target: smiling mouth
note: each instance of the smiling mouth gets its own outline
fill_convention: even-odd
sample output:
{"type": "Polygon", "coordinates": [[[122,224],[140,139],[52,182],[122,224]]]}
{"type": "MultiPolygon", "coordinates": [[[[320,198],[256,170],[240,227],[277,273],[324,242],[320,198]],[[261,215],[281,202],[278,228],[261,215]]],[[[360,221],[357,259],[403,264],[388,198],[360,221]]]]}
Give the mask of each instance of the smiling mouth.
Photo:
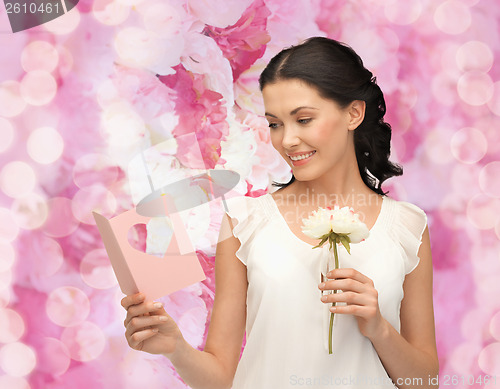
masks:
{"type": "Polygon", "coordinates": [[[289,156],[289,158],[293,161],[298,161],[309,158],[309,157],[313,155],[316,151],[313,151],[313,152],[299,156],[295,157],[289,156]]]}

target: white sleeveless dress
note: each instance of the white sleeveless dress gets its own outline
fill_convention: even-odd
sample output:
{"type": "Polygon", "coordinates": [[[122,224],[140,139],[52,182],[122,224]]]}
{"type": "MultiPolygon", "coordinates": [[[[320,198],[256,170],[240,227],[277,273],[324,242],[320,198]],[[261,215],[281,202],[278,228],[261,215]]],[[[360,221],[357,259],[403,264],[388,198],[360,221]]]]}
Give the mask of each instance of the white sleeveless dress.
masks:
{"type": "MultiPolygon", "coordinates": [[[[333,265],[333,255],[326,244],[317,249],[297,237],[290,229],[270,193],[256,198],[241,196],[226,200],[228,214],[233,220],[233,233],[240,241],[241,245],[235,255],[246,266],[248,282],[247,303],[246,344],[235,374],[232,389],[279,389],[303,387],[394,388],[370,340],[361,334],[354,316],[336,313],[332,337],[333,353],[328,354],[329,305],[319,301],[322,293],[318,288],[328,260],[333,265]]],[[[378,292],[381,315],[398,331],[400,331],[400,304],[403,297],[402,286],[406,275],[416,267],[419,261],[417,254],[427,222],[426,214],[418,206],[384,196],[379,216],[365,241],[351,245],[351,255],[339,245],[339,263],[341,268],[352,267],[372,279],[378,292]]]]}

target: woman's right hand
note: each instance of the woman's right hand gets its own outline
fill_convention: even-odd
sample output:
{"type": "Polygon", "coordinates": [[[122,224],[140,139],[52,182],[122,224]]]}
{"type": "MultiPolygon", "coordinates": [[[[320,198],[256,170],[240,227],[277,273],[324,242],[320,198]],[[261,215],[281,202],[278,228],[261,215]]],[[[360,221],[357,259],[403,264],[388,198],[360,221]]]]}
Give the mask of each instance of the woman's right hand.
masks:
{"type": "Polygon", "coordinates": [[[130,347],[136,350],[143,351],[153,354],[162,354],[168,357],[173,354],[177,346],[183,339],[182,333],[175,322],[166,312],[161,304],[153,301],[144,301],[145,297],[143,294],[137,293],[133,295],[128,295],[121,300],[121,304],[127,311],[127,315],[124,321],[124,325],[126,329],[125,336],[130,347]],[[157,308],[153,304],[160,304],[157,308]]]}

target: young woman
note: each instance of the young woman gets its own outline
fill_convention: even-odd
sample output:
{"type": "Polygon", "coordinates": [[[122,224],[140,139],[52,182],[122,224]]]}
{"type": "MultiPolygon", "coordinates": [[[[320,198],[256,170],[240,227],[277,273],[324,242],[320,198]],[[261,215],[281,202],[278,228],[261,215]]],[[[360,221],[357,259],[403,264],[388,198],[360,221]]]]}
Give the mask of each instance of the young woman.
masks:
{"type": "Polygon", "coordinates": [[[358,55],[348,46],[328,38],[316,37],[282,51],[271,60],[259,79],[273,146],[292,168],[292,180],[277,191],[257,198],[233,198],[221,225],[221,236],[232,236],[218,243],[216,254],[216,293],[206,345],[203,351],[196,350],[186,342],[176,324],[163,308],[137,294],[125,297],[121,303],[128,313],[124,322],[127,341],[132,348],[169,357],[181,377],[192,388],[277,389],[301,386],[356,388],[433,388],[439,370],[435,338],[432,291],[432,261],[426,214],[415,205],[387,197],[380,186],[388,178],[402,174],[402,169],[389,161],[391,128],[383,119],[385,112],[384,97],[371,72],[366,69],[358,55]],[[365,241],[351,245],[351,253],[340,250],[340,268],[332,270],[324,281],[321,276],[322,266],[331,254],[326,243],[322,248],[312,249],[319,242],[302,233],[301,223],[314,209],[335,205],[352,207],[361,217],[371,232],[365,241]],[[332,355],[325,348],[324,318],[333,302],[337,302],[332,355]],[[321,301],[322,291],[340,290],[321,301]],[[239,359],[245,329],[247,336],[245,350],[239,359]]]}

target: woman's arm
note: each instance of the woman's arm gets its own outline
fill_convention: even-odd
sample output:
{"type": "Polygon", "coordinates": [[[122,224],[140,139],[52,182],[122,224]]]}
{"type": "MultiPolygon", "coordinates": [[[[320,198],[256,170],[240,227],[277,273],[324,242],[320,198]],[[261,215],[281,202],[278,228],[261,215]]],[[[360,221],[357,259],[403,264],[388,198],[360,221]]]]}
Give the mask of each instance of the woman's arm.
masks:
{"type": "Polygon", "coordinates": [[[384,319],[381,332],[370,339],[391,379],[402,389],[419,387],[420,388],[432,388],[438,385],[431,385],[428,377],[435,379],[439,371],[439,364],[436,345],[432,289],[433,285],[433,276],[432,259],[428,227],[426,227],[422,237],[422,242],[418,254],[420,260],[418,266],[410,273],[406,277],[403,285],[404,297],[401,303],[400,315],[401,325],[400,334],[384,319]]]}
{"type": "Polygon", "coordinates": [[[194,389],[216,389],[231,388],[234,376],[239,360],[246,321],[247,274],[246,267],[235,255],[240,245],[239,240],[232,235],[230,219],[224,214],[219,237],[230,237],[221,241],[217,245],[215,261],[215,275],[216,291],[206,343],[203,351],[196,350],[182,339],[172,355],[166,355],[171,361],[178,373],[187,384],[194,389]]]}
{"type": "Polygon", "coordinates": [[[193,389],[230,389],[239,360],[246,319],[247,272],[245,266],[238,259],[235,254],[241,244],[232,234],[229,217],[224,215],[216,251],[215,268],[216,292],[205,349],[201,351],[194,348],[186,342],[177,325],[161,306],[157,306],[153,301],[144,301],[145,296],[139,293],[122,298],[122,305],[127,311],[127,316],[124,322],[126,329],[125,335],[130,346],[134,349],[154,354],[161,354],[170,359],[182,379],[193,389]],[[221,237],[230,237],[221,241],[221,237]]]}
{"type": "Polygon", "coordinates": [[[328,294],[325,303],[338,302],[346,302],[347,305],[335,307],[335,314],[351,314],[356,317],[360,331],[363,335],[370,339],[385,369],[392,380],[400,389],[427,388],[433,388],[437,387],[434,382],[439,370],[435,336],[432,290],[432,260],[428,228],[426,227],[422,237],[422,241],[418,255],[420,259],[418,266],[410,273],[406,277],[403,285],[404,297],[401,303],[400,313],[401,329],[400,333],[387,321],[381,316],[378,304],[378,294],[371,279],[354,269],[335,269],[328,274],[328,278],[335,278],[326,282],[320,289],[342,290],[342,293],[328,294]]]}

